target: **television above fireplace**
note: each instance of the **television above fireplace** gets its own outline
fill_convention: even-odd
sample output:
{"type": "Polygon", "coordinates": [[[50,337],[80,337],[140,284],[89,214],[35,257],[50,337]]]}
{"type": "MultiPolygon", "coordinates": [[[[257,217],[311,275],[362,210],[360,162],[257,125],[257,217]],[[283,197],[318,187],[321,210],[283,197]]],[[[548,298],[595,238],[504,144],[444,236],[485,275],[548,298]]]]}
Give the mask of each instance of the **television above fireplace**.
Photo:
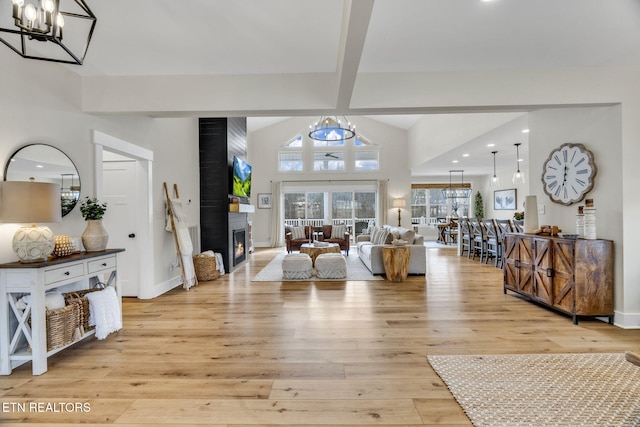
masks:
{"type": "Polygon", "coordinates": [[[233,163],[232,194],[235,196],[249,198],[251,193],[252,166],[234,155],[233,163]]]}

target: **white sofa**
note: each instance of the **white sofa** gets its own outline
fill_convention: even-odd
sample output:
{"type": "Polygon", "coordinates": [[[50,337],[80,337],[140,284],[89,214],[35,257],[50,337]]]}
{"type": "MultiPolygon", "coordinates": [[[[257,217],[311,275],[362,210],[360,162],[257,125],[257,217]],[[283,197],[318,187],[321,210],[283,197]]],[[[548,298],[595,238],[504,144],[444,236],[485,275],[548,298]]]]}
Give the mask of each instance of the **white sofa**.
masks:
{"type": "Polygon", "coordinates": [[[408,273],[414,275],[426,275],[426,249],[423,236],[416,234],[414,230],[399,227],[385,226],[379,228],[375,227],[369,229],[367,234],[362,234],[356,237],[357,248],[357,252],[360,259],[374,275],[379,274],[385,274],[381,247],[386,244],[391,244],[393,239],[399,239],[407,241],[410,248],[410,261],[408,273]]]}

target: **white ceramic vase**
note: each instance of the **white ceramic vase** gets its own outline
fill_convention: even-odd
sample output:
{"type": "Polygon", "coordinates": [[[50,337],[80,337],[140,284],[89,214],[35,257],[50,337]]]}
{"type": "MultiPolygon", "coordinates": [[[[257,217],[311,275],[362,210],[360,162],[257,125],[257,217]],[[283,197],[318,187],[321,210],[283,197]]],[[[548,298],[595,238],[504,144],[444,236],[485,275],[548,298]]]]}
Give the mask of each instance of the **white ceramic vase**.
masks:
{"type": "Polygon", "coordinates": [[[525,199],[524,225],[524,233],[534,233],[539,226],[538,220],[537,197],[533,195],[528,195],[525,199]]]}
{"type": "Polygon", "coordinates": [[[88,252],[101,251],[106,249],[109,237],[107,232],[102,223],[102,220],[87,220],[87,226],[81,237],[84,248],[88,252]]]}

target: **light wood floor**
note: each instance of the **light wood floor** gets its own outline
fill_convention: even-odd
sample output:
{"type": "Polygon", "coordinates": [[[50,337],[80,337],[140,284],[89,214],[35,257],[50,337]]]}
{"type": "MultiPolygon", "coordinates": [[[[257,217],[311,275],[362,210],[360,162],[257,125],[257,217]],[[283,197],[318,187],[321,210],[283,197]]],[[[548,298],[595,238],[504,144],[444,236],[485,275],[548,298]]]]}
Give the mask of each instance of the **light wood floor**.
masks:
{"type": "Polygon", "coordinates": [[[457,256],[451,249],[427,249],[428,274],[399,284],[384,281],[322,282],[253,282],[249,280],[282,249],[257,250],[245,267],[216,281],[203,283],[188,292],[178,289],[152,300],[124,299],[124,329],[102,341],[86,340],[51,358],[47,374],[31,377],[29,365],[18,368],[10,377],[0,377],[0,424],[27,423],[81,423],[131,425],[204,425],[213,426],[298,425],[430,425],[469,426],[469,421],[425,359],[430,354],[618,352],[640,348],[640,330],[624,330],[597,320],[584,320],[576,327],[569,318],[502,292],[502,270],[457,256]],[[7,411],[7,404],[27,402],[55,403],[89,403],[89,413],[7,411]]]}

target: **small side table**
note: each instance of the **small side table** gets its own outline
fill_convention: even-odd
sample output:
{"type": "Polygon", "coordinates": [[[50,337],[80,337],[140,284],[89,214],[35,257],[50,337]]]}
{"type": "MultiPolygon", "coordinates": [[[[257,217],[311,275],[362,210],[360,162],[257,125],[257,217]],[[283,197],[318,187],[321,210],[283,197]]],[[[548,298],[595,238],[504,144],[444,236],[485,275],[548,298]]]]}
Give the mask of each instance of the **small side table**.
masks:
{"type": "Polygon", "coordinates": [[[383,262],[387,280],[395,282],[405,281],[408,275],[409,264],[410,260],[410,248],[407,246],[400,246],[386,245],[381,248],[382,250],[383,262]]]}

